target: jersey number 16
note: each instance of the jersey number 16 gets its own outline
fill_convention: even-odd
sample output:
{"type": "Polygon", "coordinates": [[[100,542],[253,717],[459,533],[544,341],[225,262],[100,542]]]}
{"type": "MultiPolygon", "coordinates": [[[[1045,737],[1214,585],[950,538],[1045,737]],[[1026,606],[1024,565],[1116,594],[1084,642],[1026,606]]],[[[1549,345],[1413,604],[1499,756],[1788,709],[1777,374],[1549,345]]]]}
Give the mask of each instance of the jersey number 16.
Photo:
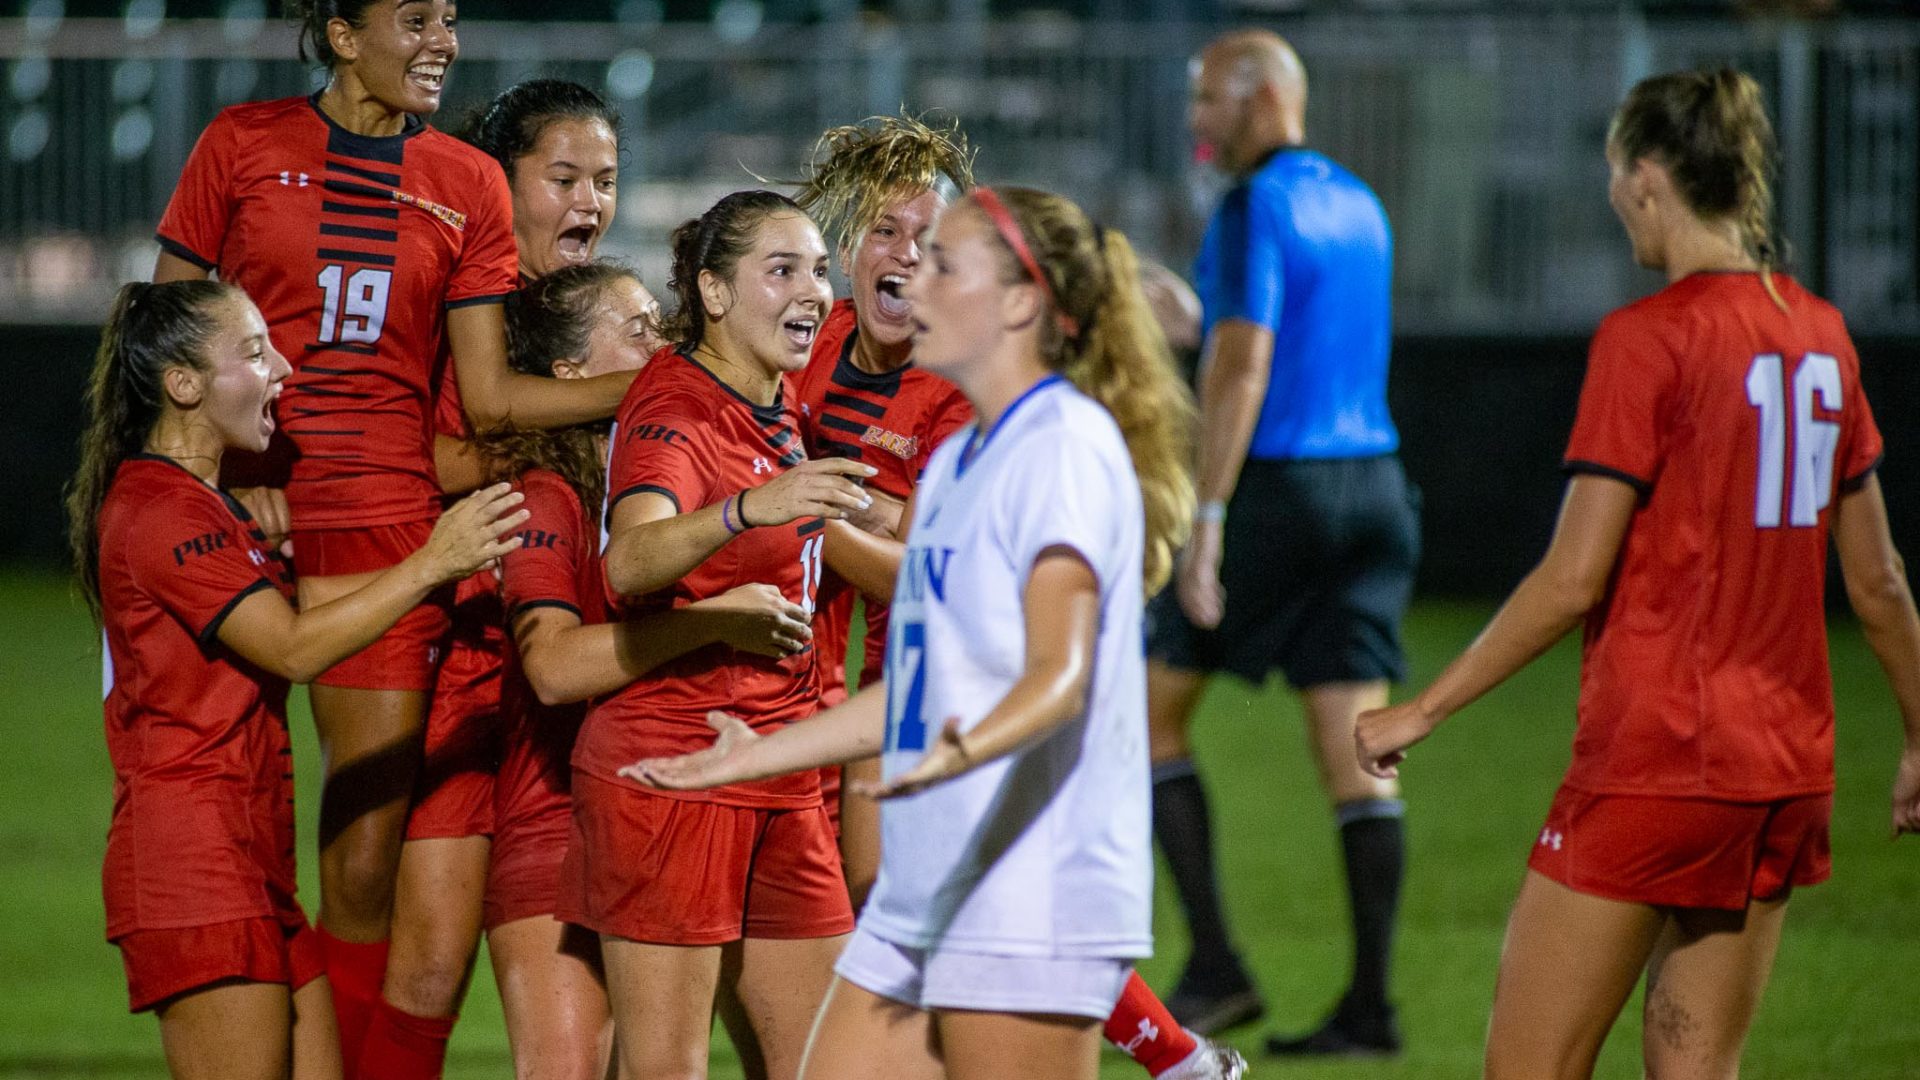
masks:
{"type": "Polygon", "coordinates": [[[1834,464],[1840,433],[1839,421],[1817,415],[1815,405],[1828,414],[1839,413],[1843,398],[1840,365],[1834,356],[1808,352],[1793,369],[1789,388],[1781,354],[1756,355],[1747,374],[1746,387],[1749,403],[1759,411],[1760,433],[1754,522],[1761,528],[1782,527],[1783,504],[1787,504],[1787,525],[1794,527],[1812,527],[1831,500],[1834,464]],[[1788,459],[1789,404],[1793,434],[1791,463],[1788,459]]]}

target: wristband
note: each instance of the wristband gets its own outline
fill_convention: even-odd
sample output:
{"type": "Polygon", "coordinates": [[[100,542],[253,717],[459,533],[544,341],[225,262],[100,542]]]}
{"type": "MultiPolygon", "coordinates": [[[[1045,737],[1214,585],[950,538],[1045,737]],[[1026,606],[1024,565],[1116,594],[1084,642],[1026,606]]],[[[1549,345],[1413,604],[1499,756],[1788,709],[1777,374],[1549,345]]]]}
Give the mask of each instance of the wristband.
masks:
{"type": "Polygon", "coordinates": [[[742,531],[755,528],[746,518],[744,510],[744,500],[746,495],[751,489],[743,489],[736,497],[737,501],[736,512],[742,531]]]}
{"type": "Polygon", "coordinates": [[[1211,524],[1224,522],[1226,515],[1226,503],[1217,499],[1201,502],[1196,508],[1194,518],[1195,523],[1202,524],[1211,524]]]}
{"type": "Polygon", "coordinates": [[[730,519],[729,508],[735,498],[731,497],[723,501],[721,508],[723,526],[731,536],[740,535],[745,529],[735,527],[730,519]]]}

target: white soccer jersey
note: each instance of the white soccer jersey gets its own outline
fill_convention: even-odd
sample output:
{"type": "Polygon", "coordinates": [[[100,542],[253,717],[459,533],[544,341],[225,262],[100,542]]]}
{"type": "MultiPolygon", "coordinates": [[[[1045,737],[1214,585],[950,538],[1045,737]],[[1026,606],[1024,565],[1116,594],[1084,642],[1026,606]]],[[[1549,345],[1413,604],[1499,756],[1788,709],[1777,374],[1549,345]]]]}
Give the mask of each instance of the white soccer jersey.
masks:
{"type": "Polygon", "coordinates": [[[882,768],[889,778],[914,766],[950,716],[971,729],[1006,695],[1024,668],[1023,592],[1037,556],[1061,545],[1081,553],[1099,578],[1101,620],[1087,712],[1038,744],[911,797],[887,802],[882,808],[883,860],[861,925],[877,936],[902,946],[1019,956],[1135,958],[1150,955],[1151,853],[1142,620],[1143,512],[1136,475],[1118,426],[1100,405],[1057,376],[1042,382],[1012,405],[984,441],[972,427],[945,442],[933,455],[918,487],[908,544],[894,593],[887,656],[888,730],[882,768]]]}

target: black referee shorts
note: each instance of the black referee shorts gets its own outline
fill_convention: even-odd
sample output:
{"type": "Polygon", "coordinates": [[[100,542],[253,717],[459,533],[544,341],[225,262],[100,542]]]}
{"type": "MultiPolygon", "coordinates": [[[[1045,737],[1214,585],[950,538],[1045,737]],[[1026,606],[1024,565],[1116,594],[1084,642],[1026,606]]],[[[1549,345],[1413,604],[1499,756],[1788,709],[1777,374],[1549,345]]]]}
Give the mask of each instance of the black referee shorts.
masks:
{"type": "Polygon", "coordinates": [[[1397,455],[1367,458],[1246,462],[1227,510],[1221,575],[1226,601],[1221,625],[1211,632],[1194,626],[1185,616],[1171,584],[1148,607],[1148,654],[1174,668],[1209,673],[1225,670],[1258,684],[1276,667],[1296,690],[1336,682],[1397,681],[1405,675],[1399,627],[1411,594],[1420,551],[1418,492],[1406,479],[1397,455]]]}

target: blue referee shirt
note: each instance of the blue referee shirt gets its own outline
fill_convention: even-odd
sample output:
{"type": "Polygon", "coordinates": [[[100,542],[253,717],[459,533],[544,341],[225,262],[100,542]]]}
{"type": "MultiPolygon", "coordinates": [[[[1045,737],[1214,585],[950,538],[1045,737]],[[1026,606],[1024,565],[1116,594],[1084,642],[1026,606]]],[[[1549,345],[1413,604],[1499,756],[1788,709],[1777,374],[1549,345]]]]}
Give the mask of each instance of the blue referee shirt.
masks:
{"type": "Polygon", "coordinates": [[[1323,154],[1302,148],[1282,148],[1227,194],[1212,218],[1193,271],[1207,335],[1224,319],[1245,319],[1273,331],[1274,345],[1268,387],[1248,452],[1253,459],[1323,459],[1374,456],[1396,451],[1399,437],[1387,410],[1386,387],[1390,347],[1391,234],[1381,202],[1365,183],[1323,154]]]}

